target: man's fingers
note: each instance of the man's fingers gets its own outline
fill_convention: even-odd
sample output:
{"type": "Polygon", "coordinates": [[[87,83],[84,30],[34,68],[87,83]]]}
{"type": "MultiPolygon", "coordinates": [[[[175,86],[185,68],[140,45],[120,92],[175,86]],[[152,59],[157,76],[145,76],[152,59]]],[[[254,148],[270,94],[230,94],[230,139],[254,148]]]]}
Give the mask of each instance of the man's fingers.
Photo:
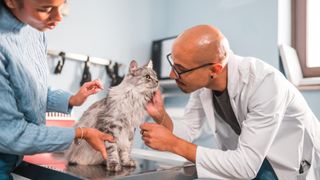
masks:
{"type": "Polygon", "coordinates": [[[141,130],[148,130],[152,129],[152,128],[155,123],[150,123],[144,122],[146,123],[141,124],[140,127],[141,130]]]}
{"type": "Polygon", "coordinates": [[[158,112],[156,108],[155,109],[154,104],[150,104],[152,103],[146,105],[146,110],[148,114],[152,117],[156,116],[158,113],[156,112],[158,112]]]}
{"type": "Polygon", "coordinates": [[[148,145],[147,146],[153,149],[154,148],[150,145],[152,144],[148,142],[144,144],[148,145]]]}
{"type": "Polygon", "coordinates": [[[142,140],[146,143],[144,144],[150,143],[150,139],[146,137],[142,136],[142,140]]]}
{"type": "Polygon", "coordinates": [[[155,93],[154,97],[154,101],[157,102],[161,102],[162,100],[161,94],[160,90],[157,90],[155,93]]]}
{"type": "Polygon", "coordinates": [[[140,125],[140,129],[145,131],[149,131],[155,128],[156,127],[161,126],[159,124],[155,123],[150,123],[146,122],[140,125]]]}
{"type": "Polygon", "coordinates": [[[150,136],[149,132],[145,130],[141,130],[141,132],[140,132],[143,137],[150,137],[150,136]]]}
{"type": "Polygon", "coordinates": [[[157,89],[155,92],[155,96],[160,96],[161,95],[160,90],[161,89],[157,89]]]}

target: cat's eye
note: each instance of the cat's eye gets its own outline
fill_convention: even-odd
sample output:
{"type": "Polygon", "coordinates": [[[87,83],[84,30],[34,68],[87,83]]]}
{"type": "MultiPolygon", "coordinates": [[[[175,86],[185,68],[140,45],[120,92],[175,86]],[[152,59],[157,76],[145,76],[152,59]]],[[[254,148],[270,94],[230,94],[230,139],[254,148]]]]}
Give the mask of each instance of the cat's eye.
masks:
{"type": "Polygon", "coordinates": [[[149,80],[150,79],[151,79],[150,75],[145,75],[145,78],[149,80]]]}

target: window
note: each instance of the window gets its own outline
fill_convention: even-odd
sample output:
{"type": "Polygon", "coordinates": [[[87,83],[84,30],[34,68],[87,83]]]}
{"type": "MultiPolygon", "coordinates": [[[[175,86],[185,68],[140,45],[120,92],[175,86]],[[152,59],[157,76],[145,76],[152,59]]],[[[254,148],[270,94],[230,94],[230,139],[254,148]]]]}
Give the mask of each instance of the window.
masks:
{"type": "Polygon", "coordinates": [[[320,31],[320,0],[308,0],[307,3],[307,67],[320,67],[320,55],[319,51],[320,35],[319,37],[320,31]]]}
{"type": "Polygon", "coordinates": [[[297,51],[302,69],[303,75],[305,77],[320,77],[320,54],[318,49],[320,40],[320,0],[294,0],[293,3],[293,45],[297,51]]]}

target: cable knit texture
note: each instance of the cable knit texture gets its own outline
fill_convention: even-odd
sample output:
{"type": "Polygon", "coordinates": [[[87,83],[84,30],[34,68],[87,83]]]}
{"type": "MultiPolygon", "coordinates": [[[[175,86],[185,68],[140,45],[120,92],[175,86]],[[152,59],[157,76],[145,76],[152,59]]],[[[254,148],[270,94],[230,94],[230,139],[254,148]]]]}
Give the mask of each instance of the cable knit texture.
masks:
{"type": "Polygon", "coordinates": [[[0,128],[0,165],[10,164],[13,158],[8,158],[11,156],[17,156],[17,164],[21,159],[22,155],[63,150],[69,147],[74,137],[75,132],[73,128],[49,127],[45,127],[45,111],[69,112],[68,105],[68,101],[71,95],[61,90],[53,90],[48,87],[47,76],[48,78],[48,69],[46,59],[46,45],[44,33],[40,32],[33,28],[19,21],[3,6],[3,2],[0,0],[0,128]]]}

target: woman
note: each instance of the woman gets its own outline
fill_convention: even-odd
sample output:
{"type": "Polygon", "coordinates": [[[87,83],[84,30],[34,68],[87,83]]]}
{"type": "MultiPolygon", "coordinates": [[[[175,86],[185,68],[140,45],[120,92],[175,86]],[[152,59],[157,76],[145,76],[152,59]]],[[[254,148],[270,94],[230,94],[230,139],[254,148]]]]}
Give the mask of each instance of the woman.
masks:
{"type": "Polygon", "coordinates": [[[91,128],[81,128],[45,127],[45,112],[51,111],[69,113],[72,107],[82,105],[87,97],[102,90],[102,83],[98,80],[90,82],[83,85],[77,93],[73,96],[61,90],[53,90],[48,88],[47,79],[48,71],[46,61],[46,40],[43,32],[49,29],[53,29],[62,19],[61,11],[66,0],[0,0],[0,111],[0,179],[12,179],[10,174],[15,167],[21,162],[23,155],[44,152],[60,151],[69,147],[73,140],[79,138],[84,139],[95,149],[101,152],[103,157],[108,158],[104,144],[104,140],[113,142],[113,137],[91,128]]]}

